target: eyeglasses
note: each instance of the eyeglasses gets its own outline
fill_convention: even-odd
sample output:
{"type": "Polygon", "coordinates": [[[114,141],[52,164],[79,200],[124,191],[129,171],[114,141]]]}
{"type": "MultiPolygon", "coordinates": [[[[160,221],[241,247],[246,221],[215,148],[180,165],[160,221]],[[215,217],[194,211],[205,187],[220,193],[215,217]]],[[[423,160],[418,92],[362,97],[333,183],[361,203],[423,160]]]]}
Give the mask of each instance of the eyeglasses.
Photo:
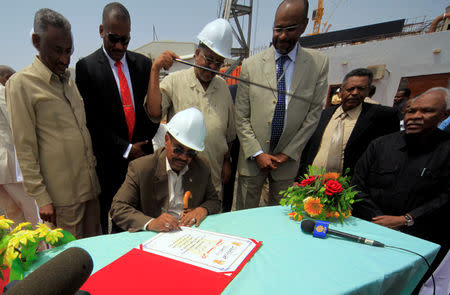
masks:
{"type": "Polygon", "coordinates": [[[281,33],[280,34],[284,32],[289,33],[290,33],[296,30],[300,25],[301,24],[296,24],[298,25],[294,25],[286,27],[273,27],[273,31],[277,33],[281,33]]]}
{"type": "Polygon", "coordinates": [[[346,88],[342,88],[347,92],[352,92],[356,89],[360,92],[367,90],[369,87],[370,86],[360,87],[356,86],[354,87],[346,88]]]}
{"type": "Polygon", "coordinates": [[[117,34],[109,33],[107,35],[108,39],[111,43],[115,44],[119,42],[124,46],[128,45],[130,41],[131,37],[129,36],[121,36],[117,34]]]}
{"type": "Polygon", "coordinates": [[[212,59],[208,57],[207,57],[203,54],[204,53],[200,51],[200,54],[202,57],[207,63],[207,64],[215,66],[219,68],[223,65],[224,61],[224,59],[218,60],[212,59]]]}
{"type": "Polygon", "coordinates": [[[197,152],[191,149],[187,149],[180,146],[172,146],[173,152],[178,155],[183,155],[184,153],[187,157],[191,158],[194,158],[197,154],[197,152]]]}

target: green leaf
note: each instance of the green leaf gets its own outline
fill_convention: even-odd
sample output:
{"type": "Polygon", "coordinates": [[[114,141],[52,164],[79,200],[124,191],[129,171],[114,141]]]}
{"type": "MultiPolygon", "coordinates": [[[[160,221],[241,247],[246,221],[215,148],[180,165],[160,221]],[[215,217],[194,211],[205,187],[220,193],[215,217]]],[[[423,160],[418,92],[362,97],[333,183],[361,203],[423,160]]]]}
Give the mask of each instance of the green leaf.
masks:
{"type": "Polygon", "coordinates": [[[19,258],[17,258],[12,261],[12,263],[10,273],[10,277],[9,282],[16,280],[22,280],[24,276],[24,270],[22,266],[22,264],[19,258]]]}
{"type": "Polygon", "coordinates": [[[64,236],[57,241],[57,242],[52,245],[55,246],[55,247],[63,245],[75,240],[76,240],[74,236],[69,232],[64,230],[63,230],[60,232],[63,233],[64,236]]]}

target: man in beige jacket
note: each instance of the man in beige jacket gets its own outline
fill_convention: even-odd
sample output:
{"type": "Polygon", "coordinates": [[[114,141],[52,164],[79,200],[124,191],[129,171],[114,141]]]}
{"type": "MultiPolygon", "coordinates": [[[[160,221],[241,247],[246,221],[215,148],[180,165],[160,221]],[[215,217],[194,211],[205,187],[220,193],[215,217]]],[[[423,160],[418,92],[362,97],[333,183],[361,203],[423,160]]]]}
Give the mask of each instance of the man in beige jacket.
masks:
{"type": "Polygon", "coordinates": [[[262,186],[267,177],[269,181],[269,205],[277,205],[280,199],[279,191],[284,190],[293,183],[299,164],[299,157],[305,145],[316,128],[327,92],[328,59],[317,51],[303,48],[298,43],[299,38],[306,28],[307,24],[308,0],[288,0],[281,3],[276,12],[273,30],[273,46],[264,51],[245,60],[242,67],[241,78],[267,86],[278,91],[272,91],[245,83],[239,83],[236,100],[236,129],[241,145],[238,166],[239,173],[236,209],[244,209],[258,206],[262,186]]]}
{"type": "Polygon", "coordinates": [[[22,172],[25,191],[36,200],[41,218],[67,230],[78,238],[96,235],[99,231],[99,212],[97,196],[99,192],[99,186],[95,168],[95,158],[92,151],[91,139],[87,129],[83,101],[67,69],[73,49],[72,37],[70,24],[61,14],[49,9],[41,9],[36,12],[32,40],[34,46],[39,52],[32,64],[15,74],[6,85],[6,98],[11,119],[11,126],[19,164],[22,172]]]}

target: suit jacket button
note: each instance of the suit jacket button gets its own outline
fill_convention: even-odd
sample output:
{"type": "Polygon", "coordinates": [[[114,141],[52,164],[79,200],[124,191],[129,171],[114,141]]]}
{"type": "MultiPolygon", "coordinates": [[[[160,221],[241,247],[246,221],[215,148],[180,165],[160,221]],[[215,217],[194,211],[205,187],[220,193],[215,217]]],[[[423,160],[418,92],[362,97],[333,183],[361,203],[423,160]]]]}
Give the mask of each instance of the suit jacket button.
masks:
{"type": "Polygon", "coordinates": [[[270,121],[267,122],[269,127],[271,125],[271,121],[270,121]]]}
{"type": "Polygon", "coordinates": [[[275,100],[274,99],[273,104],[276,104],[278,102],[275,100]]]}
{"type": "Polygon", "coordinates": [[[270,140],[266,140],[266,143],[269,144],[270,142],[270,140]]]}

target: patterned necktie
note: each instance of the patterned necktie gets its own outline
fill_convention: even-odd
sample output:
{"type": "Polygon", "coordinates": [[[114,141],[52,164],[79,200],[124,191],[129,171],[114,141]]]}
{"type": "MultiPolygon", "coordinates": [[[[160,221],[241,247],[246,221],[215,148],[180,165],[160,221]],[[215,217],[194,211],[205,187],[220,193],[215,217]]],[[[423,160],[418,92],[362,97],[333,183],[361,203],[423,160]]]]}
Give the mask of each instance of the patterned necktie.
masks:
{"type": "Polygon", "coordinates": [[[270,146],[270,150],[273,151],[277,145],[283,131],[284,125],[285,111],[285,107],[286,87],[284,70],[283,66],[286,61],[290,59],[288,55],[283,55],[278,58],[277,63],[277,70],[276,74],[277,76],[277,80],[278,96],[273,118],[272,122],[271,135],[270,146]]]}
{"type": "Polygon", "coordinates": [[[342,152],[344,129],[344,120],[348,115],[344,111],[337,119],[338,121],[332,137],[331,139],[329,152],[328,154],[326,166],[326,172],[333,172],[342,173],[342,152]]]}
{"type": "Polygon", "coordinates": [[[131,141],[135,124],[135,114],[132,102],[131,95],[127,80],[122,70],[121,65],[122,65],[121,61],[117,61],[115,64],[116,68],[117,66],[120,87],[120,91],[122,100],[123,108],[128,129],[128,138],[131,143],[131,141]]]}

